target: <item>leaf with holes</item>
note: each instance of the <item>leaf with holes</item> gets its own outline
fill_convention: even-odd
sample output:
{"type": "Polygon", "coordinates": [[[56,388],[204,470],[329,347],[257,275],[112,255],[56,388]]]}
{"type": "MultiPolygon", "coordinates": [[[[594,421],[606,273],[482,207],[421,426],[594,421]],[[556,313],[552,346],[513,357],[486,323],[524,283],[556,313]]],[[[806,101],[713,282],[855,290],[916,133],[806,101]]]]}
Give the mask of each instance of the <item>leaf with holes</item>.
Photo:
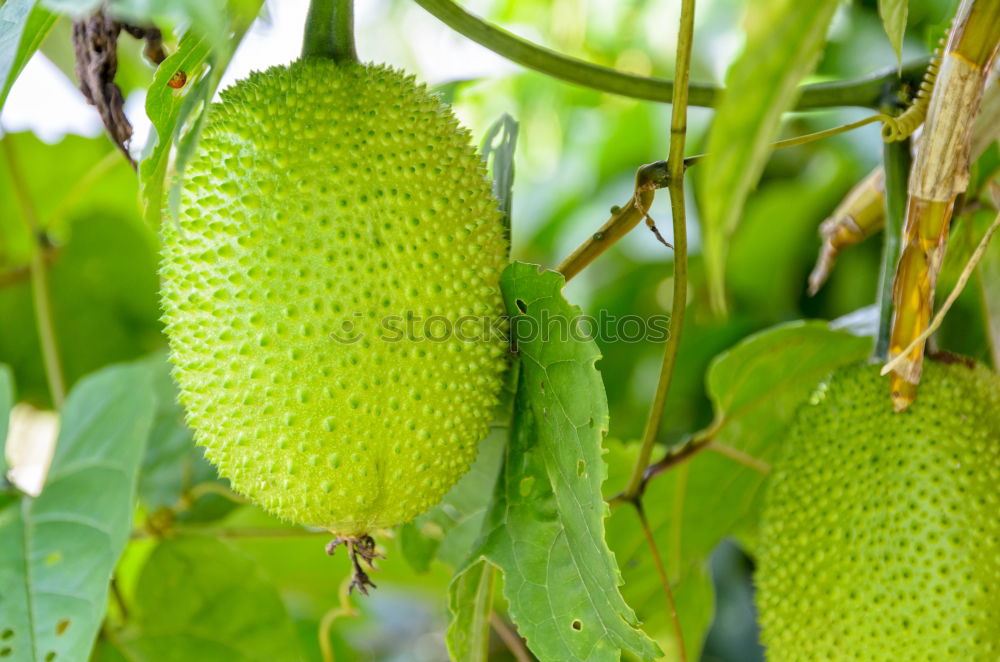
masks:
{"type": "Polygon", "coordinates": [[[0,5],[0,107],[1,109],[15,80],[55,23],[57,16],[41,7],[39,0],[8,0],[0,5]]]}
{"type": "Polygon", "coordinates": [[[61,417],[61,430],[44,489],[38,498],[23,497],[0,511],[0,655],[8,655],[17,660],[86,660],[104,616],[111,573],[129,538],[137,472],[152,418],[153,400],[147,371],[141,366],[126,364],[107,368],[82,380],[71,392],[61,417]]]}
{"type": "MultiPolygon", "coordinates": [[[[618,660],[623,650],[649,660],[660,654],[655,644],[638,629],[636,617],[620,595],[621,576],[605,540],[604,521],[608,512],[600,490],[607,471],[603,458],[602,440],[608,425],[607,403],[601,376],[594,364],[601,357],[595,342],[570,332],[581,313],[562,298],[563,276],[528,264],[514,263],[506,269],[500,281],[521,361],[511,439],[478,547],[466,565],[466,572],[484,558],[501,570],[511,617],[534,654],[542,660],[618,660]],[[565,337],[546,339],[541,335],[542,322],[555,320],[567,330],[565,337]]],[[[454,581],[464,581],[461,572],[454,581]]]]}
{"type": "Polygon", "coordinates": [[[125,631],[116,636],[115,645],[127,659],[137,662],[177,662],[188,660],[203,662],[300,662],[301,655],[294,628],[276,587],[268,580],[254,560],[227,543],[215,538],[193,536],[161,541],[152,552],[139,575],[131,621],[125,631]]]}
{"type": "Polygon", "coordinates": [[[699,170],[697,182],[705,244],[704,253],[712,306],[718,313],[725,310],[724,271],[727,240],[737,226],[747,197],[761,176],[772,142],[777,135],[783,113],[791,108],[798,95],[798,84],[804,76],[811,72],[822,49],[826,32],[839,0],[750,0],[745,17],[747,41],[743,52],[727,72],[725,91],[717,108],[709,137],[706,160],[699,170]]]}
{"type": "Polygon", "coordinates": [[[146,111],[152,123],[151,134],[139,166],[141,195],[146,220],[153,227],[159,226],[164,204],[164,191],[172,146],[177,145],[169,207],[171,215],[176,215],[176,198],[185,164],[194,149],[209,108],[209,103],[218,88],[222,76],[240,41],[259,11],[263,0],[242,0],[229,4],[233,11],[228,14],[227,28],[224,33],[233,35],[222,48],[212,49],[210,40],[203,33],[189,30],[182,36],[177,50],[159,65],[147,92],[146,111]],[[179,76],[185,81],[180,88],[175,87],[179,76]]]}

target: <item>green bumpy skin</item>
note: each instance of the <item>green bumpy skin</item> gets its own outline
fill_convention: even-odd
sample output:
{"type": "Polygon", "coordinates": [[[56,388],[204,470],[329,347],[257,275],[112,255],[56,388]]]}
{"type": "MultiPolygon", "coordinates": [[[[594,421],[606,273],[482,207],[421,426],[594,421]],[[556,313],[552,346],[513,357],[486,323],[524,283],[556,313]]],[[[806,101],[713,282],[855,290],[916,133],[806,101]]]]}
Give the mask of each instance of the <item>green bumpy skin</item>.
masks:
{"type": "Polygon", "coordinates": [[[352,537],[408,521],[436,504],[472,463],[498,400],[508,347],[500,334],[485,335],[483,325],[504,314],[498,279],[507,262],[507,241],[482,161],[448,107],[410,77],[388,67],[307,59],[252,75],[221,94],[184,176],[177,221],[162,225],[161,299],[175,376],[190,425],[208,457],[237,490],[281,518],[352,537]]]}
{"type": "Polygon", "coordinates": [[[878,366],[854,366],[837,372],[799,413],[773,472],[764,505],[757,582],[762,638],[770,662],[810,660],[993,662],[1000,660],[1000,379],[983,367],[926,361],[918,400],[907,412],[894,413],[878,366]]]}

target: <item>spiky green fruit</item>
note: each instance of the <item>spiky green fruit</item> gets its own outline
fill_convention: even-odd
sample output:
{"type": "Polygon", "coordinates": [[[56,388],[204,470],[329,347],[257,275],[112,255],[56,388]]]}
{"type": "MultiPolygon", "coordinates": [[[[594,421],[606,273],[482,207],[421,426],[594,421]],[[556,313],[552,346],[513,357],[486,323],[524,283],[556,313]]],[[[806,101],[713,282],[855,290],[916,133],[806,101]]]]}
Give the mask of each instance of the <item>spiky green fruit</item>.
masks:
{"type": "Polygon", "coordinates": [[[223,93],[184,176],[177,223],[163,223],[162,305],[180,396],[199,444],[235,489],[282,518],[350,537],[406,521],[433,506],[469,467],[487,430],[505,366],[505,342],[489,325],[504,313],[498,282],[507,260],[507,242],[481,160],[449,109],[410,77],[388,67],[308,59],[252,75],[223,93]]]}
{"type": "Polygon", "coordinates": [[[1000,378],[983,368],[929,361],[925,366],[919,398],[907,412],[894,413],[878,366],[855,366],[837,372],[800,412],[785,441],[781,459],[776,463],[765,499],[757,580],[762,637],[770,662],[798,660],[921,661],[997,661],[1000,655],[1000,378]]]}

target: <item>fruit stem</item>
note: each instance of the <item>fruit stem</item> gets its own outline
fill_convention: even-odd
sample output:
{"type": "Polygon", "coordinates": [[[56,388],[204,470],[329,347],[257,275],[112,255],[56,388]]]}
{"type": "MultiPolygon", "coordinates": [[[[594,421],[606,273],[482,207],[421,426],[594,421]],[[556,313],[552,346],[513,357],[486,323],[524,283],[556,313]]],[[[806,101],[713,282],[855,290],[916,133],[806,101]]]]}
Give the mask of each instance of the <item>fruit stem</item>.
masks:
{"type": "Polygon", "coordinates": [[[897,142],[884,143],[883,156],[885,179],[884,187],[885,203],[885,224],[882,256],[877,295],[877,306],[879,314],[873,360],[877,362],[884,362],[888,355],[891,327],[894,308],[892,298],[894,276],[900,251],[903,222],[906,211],[907,185],[911,163],[910,139],[897,142]]]}
{"type": "Polygon", "coordinates": [[[323,57],[331,59],[338,63],[358,63],[358,58],[355,47],[354,34],[353,0],[312,0],[307,15],[302,53],[302,57],[323,57]]]}
{"type": "MultiPolygon", "coordinates": [[[[468,12],[451,0],[415,0],[421,7],[457,32],[509,60],[542,73],[574,84],[628,97],[670,103],[673,95],[674,82],[670,80],[633,75],[563,55],[516,36],[468,12]]],[[[859,79],[804,85],[794,110],[847,106],[878,108],[888,86],[894,92],[904,85],[918,85],[926,70],[930,58],[922,58],[904,65],[901,71],[894,65],[859,79]]],[[[690,105],[713,107],[720,97],[720,88],[705,84],[690,84],[690,105]]]]}

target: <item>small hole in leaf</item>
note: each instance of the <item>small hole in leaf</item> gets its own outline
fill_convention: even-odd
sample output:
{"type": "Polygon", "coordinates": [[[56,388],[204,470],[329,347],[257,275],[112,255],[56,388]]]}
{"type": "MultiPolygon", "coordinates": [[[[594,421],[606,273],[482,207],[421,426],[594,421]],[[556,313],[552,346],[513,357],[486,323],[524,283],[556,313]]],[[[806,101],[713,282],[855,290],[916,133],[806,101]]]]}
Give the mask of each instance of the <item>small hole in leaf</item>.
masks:
{"type": "Polygon", "coordinates": [[[515,304],[518,309],[521,313],[527,313],[527,307],[524,301],[520,299],[516,299],[515,304]]]}
{"type": "Polygon", "coordinates": [[[586,466],[584,460],[578,460],[577,469],[578,476],[583,477],[585,474],[586,466]]]}
{"type": "Polygon", "coordinates": [[[62,619],[56,626],[55,631],[57,636],[65,633],[70,624],[70,619],[62,619]]]}
{"type": "Polygon", "coordinates": [[[572,622],[571,626],[574,631],[582,631],[583,627],[582,621],[578,619],[574,619],[572,622]]]}
{"type": "Polygon", "coordinates": [[[594,420],[591,416],[588,421],[588,426],[591,428],[595,427],[594,426],[594,420]]]}
{"type": "Polygon", "coordinates": [[[5,647],[2,649],[0,649],[0,657],[7,657],[11,655],[13,651],[14,650],[10,647],[5,647]]]}
{"type": "Polygon", "coordinates": [[[542,393],[545,393],[545,386],[544,381],[541,381],[540,384],[540,388],[542,393]]]}
{"type": "Polygon", "coordinates": [[[14,630],[10,628],[5,628],[0,635],[0,639],[4,640],[8,640],[14,637],[14,630]]]}

